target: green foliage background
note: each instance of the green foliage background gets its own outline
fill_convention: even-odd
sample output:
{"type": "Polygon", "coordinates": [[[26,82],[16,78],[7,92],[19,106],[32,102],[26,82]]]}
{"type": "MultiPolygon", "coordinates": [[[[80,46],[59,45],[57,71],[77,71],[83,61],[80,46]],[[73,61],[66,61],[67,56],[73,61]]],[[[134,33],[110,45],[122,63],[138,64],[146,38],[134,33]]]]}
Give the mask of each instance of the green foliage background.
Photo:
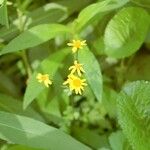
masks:
{"type": "Polygon", "coordinates": [[[150,0],[34,0],[0,0],[0,102],[0,150],[33,150],[37,149],[44,150],[135,150],[150,150],[150,48],[150,0]],[[67,47],[67,43],[73,39],[87,40],[87,46],[78,52],[78,61],[84,65],[85,75],[88,85],[85,89],[82,96],[70,92],[68,88],[64,87],[62,84],[66,79],[69,66],[72,65],[74,59],[70,48],[67,47]],[[40,72],[49,74],[53,81],[53,85],[49,88],[37,82],[36,75],[40,72]]]}

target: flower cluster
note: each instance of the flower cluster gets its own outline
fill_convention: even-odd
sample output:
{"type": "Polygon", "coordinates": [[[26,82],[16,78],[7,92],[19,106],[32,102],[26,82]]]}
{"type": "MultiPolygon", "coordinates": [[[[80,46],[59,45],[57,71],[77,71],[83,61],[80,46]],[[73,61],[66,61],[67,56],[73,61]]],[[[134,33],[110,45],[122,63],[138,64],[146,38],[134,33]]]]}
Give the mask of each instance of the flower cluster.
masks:
{"type": "MultiPolygon", "coordinates": [[[[75,93],[76,94],[80,94],[81,96],[83,89],[84,91],[84,86],[88,85],[86,83],[86,79],[82,79],[81,77],[84,72],[85,74],[84,68],[83,70],[83,65],[78,62],[78,60],[75,60],[74,63],[75,64],[69,67],[70,75],[69,73],[67,80],[62,84],[65,85],[69,85],[70,92],[71,91],[73,91],[74,89],[75,93]]],[[[69,43],[66,45],[71,46],[72,46],[72,52],[74,53],[78,52],[78,50],[83,48],[84,47],[81,47],[86,45],[86,41],[85,40],[83,41],[77,40],[73,40],[72,43],[69,43]]]]}
{"type": "MultiPolygon", "coordinates": [[[[83,70],[83,65],[79,63],[77,59],[73,61],[75,62],[74,63],[73,65],[69,67],[70,75],[69,73],[67,80],[62,84],[65,85],[69,85],[70,92],[71,91],[75,90],[75,94],[79,94],[81,95],[84,90],[84,86],[87,86],[86,81],[86,79],[81,78],[82,74],[85,73],[84,68],[83,70]]],[[[73,53],[77,53],[79,49],[81,49],[86,45],[86,41],[85,40],[83,41],[77,40],[73,40],[72,43],[69,43],[66,45],[71,46],[72,46],[72,51],[73,53]]],[[[38,73],[36,77],[36,78],[40,84],[41,83],[42,83],[47,87],[52,84],[52,82],[49,78],[49,75],[48,74],[44,74],[38,73]]]]}

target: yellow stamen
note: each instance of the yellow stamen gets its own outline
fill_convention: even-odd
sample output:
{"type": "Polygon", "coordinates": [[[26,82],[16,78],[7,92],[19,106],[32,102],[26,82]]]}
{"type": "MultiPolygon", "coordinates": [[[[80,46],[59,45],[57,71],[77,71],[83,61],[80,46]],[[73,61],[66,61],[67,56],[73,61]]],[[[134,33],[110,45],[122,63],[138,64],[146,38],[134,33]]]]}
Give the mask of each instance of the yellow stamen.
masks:
{"type": "Polygon", "coordinates": [[[84,82],[87,80],[83,79],[82,79],[72,74],[68,76],[68,78],[64,83],[64,85],[69,84],[69,87],[72,92],[74,90],[76,94],[80,94],[81,96],[82,92],[83,90],[84,92],[84,86],[86,86],[88,85],[84,82]]]}

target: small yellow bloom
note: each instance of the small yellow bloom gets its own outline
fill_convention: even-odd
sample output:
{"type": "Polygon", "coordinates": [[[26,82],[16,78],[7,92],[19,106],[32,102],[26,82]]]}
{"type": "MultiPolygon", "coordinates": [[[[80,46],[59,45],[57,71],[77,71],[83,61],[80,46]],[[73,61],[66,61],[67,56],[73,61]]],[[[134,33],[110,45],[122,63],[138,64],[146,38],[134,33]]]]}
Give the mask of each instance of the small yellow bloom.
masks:
{"type": "Polygon", "coordinates": [[[73,47],[72,50],[73,53],[77,52],[78,49],[82,49],[84,45],[85,47],[86,45],[86,40],[82,41],[78,40],[72,40],[72,43],[67,43],[68,46],[72,46],[73,47]]]}
{"type": "Polygon", "coordinates": [[[83,65],[79,63],[75,60],[74,63],[75,64],[68,69],[71,70],[71,74],[75,73],[77,70],[78,75],[81,76],[83,72],[84,73],[85,72],[82,66],[83,66],[83,65]]]}
{"type": "Polygon", "coordinates": [[[46,87],[50,87],[48,86],[52,84],[52,82],[49,78],[49,75],[47,74],[43,74],[43,75],[40,73],[38,73],[36,77],[36,78],[38,81],[38,82],[42,83],[43,82],[46,87]]]}
{"type": "Polygon", "coordinates": [[[85,82],[87,80],[83,79],[82,79],[72,74],[70,75],[69,75],[67,80],[63,83],[64,85],[69,84],[69,87],[72,92],[74,90],[76,94],[80,94],[81,96],[82,92],[83,90],[84,92],[84,86],[88,86],[87,85],[85,82]]]}

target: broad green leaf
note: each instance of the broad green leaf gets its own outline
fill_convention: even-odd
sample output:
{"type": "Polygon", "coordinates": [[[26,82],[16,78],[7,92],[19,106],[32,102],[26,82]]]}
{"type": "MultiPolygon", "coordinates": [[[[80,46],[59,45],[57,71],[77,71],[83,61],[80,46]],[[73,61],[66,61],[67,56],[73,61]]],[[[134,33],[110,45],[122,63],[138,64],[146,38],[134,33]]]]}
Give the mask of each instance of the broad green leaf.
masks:
{"type": "Polygon", "coordinates": [[[110,21],[107,26],[105,30],[104,38],[105,48],[105,53],[109,56],[119,58],[121,58],[129,56],[136,52],[140,47],[144,41],[146,37],[150,23],[149,19],[150,17],[146,11],[144,9],[136,7],[126,7],[128,8],[124,8],[117,13],[110,21]]]}
{"type": "Polygon", "coordinates": [[[61,0],[57,1],[57,3],[66,7],[67,7],[68,13],[70,15],[76,12],[80,12],[80,10],[81,10],[91,3],[91,1],[87,0],[81,0],[83,1],[79,0],[70,0],[72,1],[64,0],[61,0]]]}
{"type": "Polygon", "coordinates": [[[87,48],[84,49],[80,50],[79,53],[79,62],[84,65],[83,66],[85,71],[85,76],[87,80],[87,81],[91,88],[97,99],[97,100],[101,101],[102,99],[102,95],[103,85],[102,76],[99,63],[98,62],[92,52],[87,48]]]}
{"type": "Polygon", "coordinates": [[[29,117],[34,118],[40,121],[44,122],[44,120],[42,116],[33,109],[30,106],[28,109],[24,110],[22,108],[22,102],[19,100],[13,98],[9,96],[2,94],[0,94],[0,110],[2,111],[6,111],[12,113],[18,114],[19,115],[23,115],[29,117]]]}
{"type": "Polygon", "coordinates": [[[49,3],[39,8],[34,10],[30,13],[29,13],[27,17],[28,17],[33,20],[33,21],[27,26],[32,27],[39,24],[46,24],[56,22],[61,22],[68,17],[68,12],[67,7],[61,5],[56,3],[49,3]]]}
{"type": "MultiPolygon", "coordinates": [[[[67,16],[67,8],[61,5],[54,3],[49,3],[45,5],[38,8],[34,10],[33,10],[26,15],[22,16],[23,19],[27,19],[27,24],[26,22],[25,28],[30,28],[37,25],[42,24],[46,24],[62,22],[67,16]]],[[[7,29],[4,27],[0,29],[0,38],[7,41],[13,38],[20,33],[19,29],[18,28],[19,20],[18,18],[12,22],[14,23],[12,25],[11,23],[9,29],[7,29]]]]}
{"type": "MultiPolygon", "coordinates": [[[[68,14],[69,16],[76,12],[81,11],[79,10],[87,6],[90,2],[89,0],[82,0],[82,3],[81,0],[70,0],[72,1],[64,0],[60,0],[62,1],[57,1],[56,7],[54,7],[53,3],[49,3],[34,10],[32,10],[28,13],[26,17],[29,18],[27,25],[28,27],[32,27],[39,24],[48,23],[53,23],[62,22],[68,14]],[[31,20],[32,18],[32,22],[31,20]]],[[[19,29],[13,24],[11,24],[9,29],[3,28],[0,29],[0,38],[5,39],[3,40],[7,41],[13,38],[18,34],[19,34],[19,29]]],[[[14,20],[15,23],[18,20],[14,20]]],[[[23,2],[26,3],[26,2],[27,1],[23,2]]]]}
{"type": "Polygon", "coordinates": [[[102,88],[104,89],[103,92],[103,97],[102,102],[104,106],[107,111],[109,116],[112,118],[116,118],[117,114],[116,107],[116,100],[118,95],[117,94],[113,89],[106,87],[102,88]]]}
{"type": "Polygon", "coordinates": [[[112,150],[132,150],[128,143],[127,142],[125,137],[122,132],[123,131],[119,131],[119,129],[117,132],[113,132],[109,137],[109,142],[111,146],[112,150]]]}
{"type": "Polygon", "coordinates": [[[128,83],[123,89],[119,96],[117,101],[118,103],[118,108],[119,122],[123,130],[124,134],[132,145],[133,149],[138,150],[149,150],[150,148],[150,102],[150,82],[146,81],[135,81],[137,82],[128,83]]]}
{"type": "Polygon", "coordinates": [[[97,149],[100,150],[111,150],[108,148],[102,147],[104,148],[97,149]]]}
{"type": "Polygon", "coordinates": [[[25,117],[13,114],[2,112],[0,112],[0,138],[2,139],[13,143],[27,146],[41,149],[54,150],[91,150],[91,149],[72,138],[72,137],[57,129],[41,122],[25,117]]]}
{"type": "Polygon", "coordinates": [[[104,147],[108,148],[109,146],[108,139],[106,135],[101,135],[101,136],[93,131],[83,128],[76,128],[78,127],[72,129],[74,130],[72,131],[75,138],[90,146],[94,149],[98,149],[99,148],[104,147]]]}
{"type": "Polygon", "coordinates": [[[150,8],[150,1],[148,0],[130,0],[130,1],[138,6],[147,7],[145,8],[150,8]]]}
{"type": "Polygon", "coordinates": [[[127,3],[130,0],[126,0],[118,1],[114,3],[112,3],[112,0],[106,0],[104,1],[92,4],[88,6],[80,12],[79,16],[78,17],[76,21],[75,19],[76,23],[75,30],[79,31],[81,30],[91,22],[95,20],[100,19],[98,20],[102,19],[103,16],[110,11],[114,10],[115,9],[119,8],[127,3]]]}
{"type": "MultiPolygon", "coordinates": [[[[46,89],[44,89],[36,99],[39,107],[42,112],[43,112],[46,119],[47,120],[53,123],[58,126],[64,122],[64,121],[61,114],[60,107],[60,103],[64,101],[61,97],[59,91],[58,93],[54,93],[53,88],[52,90],[46,89]]],[[[59,87],[62,92],[61,86],[59,87]]],[[[63,83],[62,81],[61,83],[63,83]]],[[[56,82],[55,84],[57,84],[56,82]]]]}
{"type": "Polygon", "coordinates": [[[7,3],[6,5],[7,1],[8,0],[1,0],[0,3],[1,7],[0,5],[0,24],[4,25],[8,27],[9,27],[8,19],[7,8],[7,3]]]}
{"type": "Polygon", "coordinates": [[[36,78],[37,74],[38,73],[49,74],[51,79],[52,77],[53,79],[53,77],[58,69],[61,63],[61,62],[69,52],[70,49],[64,49],[62,50],[61,50],[49,56],[47,59],[43,60],[43,61],[39,67],[33,74],[29,80],[28,83],[27,87],[25,92],[24,99],[23,107],[26,108],[46,87],[42,84],[38,82],[36,78]]]}
{"type": "Polygon", "coordinates": [[[43,24],[34,27],[26,31],[25,31],[17,37],[11,41],[8,45],[4,47],[0,53],[1,55],[4,54],[14,52],[19,50],[23,50],[28,48],[36,46],[45,42],[61,34],[65,34],[69,32],[69,28],[66,27],[66,26],[58,24],[43,24]]]}
{"type": "Polygon", "coordinates": [[[12,145],[14,146],[10,146],[6,149],[4,150],[41,150],[43,149],[38,149],[25,146],[19,145],[12,145]]]}

